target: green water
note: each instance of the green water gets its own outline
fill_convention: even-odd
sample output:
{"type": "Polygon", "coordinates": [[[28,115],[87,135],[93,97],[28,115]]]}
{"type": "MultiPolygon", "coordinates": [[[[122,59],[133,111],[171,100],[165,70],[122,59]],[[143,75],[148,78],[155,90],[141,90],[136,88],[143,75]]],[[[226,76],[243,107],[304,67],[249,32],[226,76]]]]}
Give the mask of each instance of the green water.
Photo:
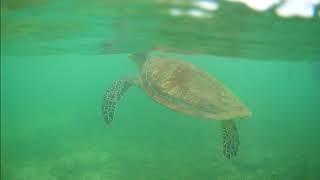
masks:
{"type": "MultiPolygon", "coordinates": [[[[126,75],[135,75],[139,72],[124,52],[134,48],[135,38],[124,37],[133,44],[122,45],[122,53],[105,53],[104,45],[118,33],[113,27],[113,18],[117,18],[116,8],[119,4],[111,6],[113,2],[95,1],[88,3],[79,0],[76,4],[66,1],[31,1],[28,5],[16,0],[1,10],[1,180],[126,180],[209,179],[280,179],[315,180],[320,178],[320,143],[319,139],[320,121],[320,64],[316,44],[297,38],[305,50],[296,52],[300,58],[304,52],[308,52],[306,59],[295,59],[290,62],[290,52],[285,48],[275,53],[264,52],[236,53],[230,56],[225,56],[226,50],[215,56],[211,50],[205,54],[177,55],[183,59],[192,62],[216,77],[228,87],[249,107],[253,114],[250,118],[236,121],[240,135],[240,150],[236,158],[228,160],[222,156],[220,122],[191,117],[177,113],[155,102],[136,86],[130,89],[118,106],[115,119],[111,127],[106,127],[101,114],[101,105],[103,95],[112,82],[126,75]],[[259,56],[264,60],[253,58],[259,56]]],[[[283,37],[276,32],[269,42],[276,42],[283,37]]],[[[300,21],[314,23],[314,20],[293,19],[298,27],[300,21]]],[[[261,33],[257,33],[256,39],[263,40],[261,33]]],[[[250,41],[240,41],[244,48],[250,41]]],[[[228,46],[232,52],[243,52],[233,50],[232,46],[228,46]]],[[[254,34],[248,39],[255,39],[254,34]]]]}

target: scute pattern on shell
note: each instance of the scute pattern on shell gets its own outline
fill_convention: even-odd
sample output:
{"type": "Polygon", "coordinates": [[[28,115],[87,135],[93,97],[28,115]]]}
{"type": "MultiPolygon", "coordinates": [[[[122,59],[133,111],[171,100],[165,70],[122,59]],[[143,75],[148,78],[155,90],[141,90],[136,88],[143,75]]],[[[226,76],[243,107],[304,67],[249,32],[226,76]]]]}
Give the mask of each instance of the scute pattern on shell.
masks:
{"type": "Polygon", "coordinates": [[[161,104],[165,105],[174,110],[194,116],[217,120],[230,120],[236,118],[248,117],[250,114],[249,110],[226,88],[217,80],[213,77],[207,74],[193,64],[175,59],[171,58],[150,57],[144,64],[141,74],[142,87],[144,88],[148,95],[152,97],[161,104]]]}

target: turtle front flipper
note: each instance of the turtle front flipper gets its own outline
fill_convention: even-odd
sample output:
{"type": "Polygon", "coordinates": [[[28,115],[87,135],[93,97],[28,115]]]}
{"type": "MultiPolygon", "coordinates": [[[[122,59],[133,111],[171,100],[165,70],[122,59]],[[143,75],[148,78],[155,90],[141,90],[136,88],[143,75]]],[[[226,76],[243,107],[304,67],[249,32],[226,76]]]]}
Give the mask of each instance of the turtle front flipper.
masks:
{"type": "Polygon", "coordinates": [[[105,122],[109,125],[110,125],[114,118],[115,110],[117,104],[121,99],[127,90],[131,87],[133,83],[132,80],[131,80],[127,78],[123,78],[114,82],[107,90],[104,96],[102,109],[105,122]]]}
{"type": "Polygon", "coordinates": [[[222,121],[222,142],[223,154],[226,158],[231,159],[231,158],[236,156],[239,149],[240,142],[239,138],[239,134],[237,130],[235,122],[232,120],[225,120],[227,121],[222,121]]]}

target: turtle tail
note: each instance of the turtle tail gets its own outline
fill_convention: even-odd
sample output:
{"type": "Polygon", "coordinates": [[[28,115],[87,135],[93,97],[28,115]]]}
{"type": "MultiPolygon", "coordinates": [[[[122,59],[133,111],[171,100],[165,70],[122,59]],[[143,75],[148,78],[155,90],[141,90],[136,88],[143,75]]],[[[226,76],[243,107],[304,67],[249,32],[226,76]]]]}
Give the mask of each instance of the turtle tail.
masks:
{"type": "Polygon", "coordinates": [[[232,120],[228,120],[226,121],[222,121],[222,146],[223,154],[227,159],[231,159],[231,158],[236,156],[239,149],[240,144],[239,135],[235,122],[232,120]]]}
{"type": "Polygon", "coordinates": [[[110,125],[114,118],[115,110],[117,104],[121,99],[127,90],[132,86],[132,82],[131,80],[127,78],[123,78],[114,82],[107,90],[104,96],[102,108],[103,116],[104,120],[106,123],[106,124],[110,125]]]}

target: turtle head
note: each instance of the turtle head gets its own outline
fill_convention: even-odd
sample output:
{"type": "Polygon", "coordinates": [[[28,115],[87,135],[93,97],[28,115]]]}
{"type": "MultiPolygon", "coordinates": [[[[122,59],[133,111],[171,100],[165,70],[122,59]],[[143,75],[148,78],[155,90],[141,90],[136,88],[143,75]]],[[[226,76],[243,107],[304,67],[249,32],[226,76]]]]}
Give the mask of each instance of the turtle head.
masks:
{"type": "Polygon", "coordinates": [[[140,68],[142,67],[144,63],[147,59],[148,55],[148,53],[144,52],[138,52],[140,53],[135,53],[129,54],[129,58],[140,68]]]}

